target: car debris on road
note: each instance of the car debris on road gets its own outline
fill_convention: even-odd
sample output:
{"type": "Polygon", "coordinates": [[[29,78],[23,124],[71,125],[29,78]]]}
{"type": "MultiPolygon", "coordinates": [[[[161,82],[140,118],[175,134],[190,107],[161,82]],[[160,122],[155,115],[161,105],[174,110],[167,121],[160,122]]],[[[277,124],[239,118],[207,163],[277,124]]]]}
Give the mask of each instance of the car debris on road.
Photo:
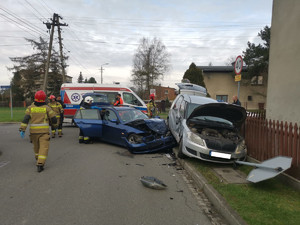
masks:
{"type": "Polygon", "coordinates": [[[141,183],[146,187],[158,190],[166,189],[167,187],[167,185],[163,183],[163,182],[158,179],[154,177],[146,176],[142,176],[140,179],[141,183]]]}

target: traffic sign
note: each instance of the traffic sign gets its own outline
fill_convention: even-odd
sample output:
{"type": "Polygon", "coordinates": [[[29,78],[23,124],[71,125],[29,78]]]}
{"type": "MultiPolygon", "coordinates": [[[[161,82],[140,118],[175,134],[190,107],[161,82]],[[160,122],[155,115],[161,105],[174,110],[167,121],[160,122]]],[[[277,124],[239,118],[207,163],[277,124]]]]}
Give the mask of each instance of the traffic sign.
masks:
{"type": "Polygon", "coordinates": [[[238,75],[242,72],[243,64],[243,60],[241,56],[238,56],[236,59],[234,66],[234,70],[236,75],[238,75]]]}
{"type": "Polygon", "coordinates": [[[0,85],[0,89],[7,90],[5,89],[10,89],[12,87],[9,85],[2,85],[1,87],[0,85]]]}
{"type": "Polygon", "coordinates": [[[235,76],[235,80],[236,82],[241,81],[241,74],[235,76]]]}

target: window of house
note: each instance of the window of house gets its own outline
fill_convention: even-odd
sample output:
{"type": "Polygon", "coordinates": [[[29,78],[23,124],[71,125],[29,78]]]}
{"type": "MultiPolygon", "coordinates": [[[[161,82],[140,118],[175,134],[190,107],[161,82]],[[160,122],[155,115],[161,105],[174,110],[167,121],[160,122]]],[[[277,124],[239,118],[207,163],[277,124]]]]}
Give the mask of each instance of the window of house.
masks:
{"type": "Polygon", "coordinates": [[[165,95],[168,95],[168,90],[165,90],[165,95]]]}
{"type": "Polygon", "coordinates": [[[263,76],[256,76],[252,77],[251,81],[251,85],[263,85],[263,76]]]}
{"type": "Polygon", "coordinates": [[[228,102],[228,95],[216,95],[216,100],[219,102],[228,102]]]}

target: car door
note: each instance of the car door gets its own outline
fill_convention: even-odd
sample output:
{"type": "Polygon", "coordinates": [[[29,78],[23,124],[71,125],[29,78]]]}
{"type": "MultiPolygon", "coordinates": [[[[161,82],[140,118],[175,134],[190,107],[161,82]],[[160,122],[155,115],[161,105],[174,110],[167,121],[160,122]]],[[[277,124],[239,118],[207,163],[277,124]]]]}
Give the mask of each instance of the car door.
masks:
{"type": "Polygon", "coordinates": [[[120,121],[116,114],[116,112],[110,109],[105,109],[105,111],[103,117],[103,140],[108,142],[120,145],[122,145],[124,141],[123,140],[122,138],[123,134],[122,134],[124,129],[122,129],[124,125],[120,123],[120,121]]]}
{"type": "Polygon", "coordinates": [[[102,136],[102,131],[103,127],[102,122],[99,111],[98,109],[81,109],[77,111],[74,117],[74,121],[77,126],[81,129],[85,136],[92,137],[101,138],[102,136]]]}
{"type": "Polygon", "coordinates": [[[178,143],[179,141],[179,128],[180,122],[182,118],[180,116],[180,108],[181,104],[183,101],[183,96],[180,96],[174,103],[170,110],[169,117],[169,127],[173,135],[177,141],[178,143]]]}

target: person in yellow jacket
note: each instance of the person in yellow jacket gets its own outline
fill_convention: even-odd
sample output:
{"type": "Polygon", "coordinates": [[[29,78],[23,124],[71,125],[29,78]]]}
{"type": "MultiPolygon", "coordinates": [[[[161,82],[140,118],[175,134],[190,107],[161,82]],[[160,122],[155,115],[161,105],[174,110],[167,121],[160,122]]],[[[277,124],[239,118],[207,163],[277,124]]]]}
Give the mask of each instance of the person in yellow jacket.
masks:
{"type": "Polygon", "coordinates": [[[54,95],[50,95],[49,100],[50,98],[50,103],[47,104],[49,105],[56,114],[57,122],[58,123],[57,126],[51,126],[52,134],[52,138],[55,138],[56,128],[54,127],[58,127],[58,136],[61,137],[62,137],[62,124],[60,122],[60,117],[61,115],[64,111],[62,105],[58,102],[56,101],[56,97],[54,95]]]}
{"type": "Polygon", "coordinates": [[[20,135],[24,139],[26,128],[30,122],[30,138],[33,144],[35,154],[37,170],[39,172],[43,171],[45,162],[48,155],[50,137],[49,130],[49,122],[52,124],[57,124],[56,113],[45,103],[46,95],[43,91],[37,91],[35,95],[34,103],[33,103],[26,109],[24,118],[19,129],[20,135]]]}
{"type": "Polygon", "coordinates": [[[155,95],[153,94],[150,95],[150,100],[148,104],[147,105],[147,115],[151,118],[155,117],[156,115],[157,117],[157,109],[155,103],[155,99],[154,101],[155,95]]]}

